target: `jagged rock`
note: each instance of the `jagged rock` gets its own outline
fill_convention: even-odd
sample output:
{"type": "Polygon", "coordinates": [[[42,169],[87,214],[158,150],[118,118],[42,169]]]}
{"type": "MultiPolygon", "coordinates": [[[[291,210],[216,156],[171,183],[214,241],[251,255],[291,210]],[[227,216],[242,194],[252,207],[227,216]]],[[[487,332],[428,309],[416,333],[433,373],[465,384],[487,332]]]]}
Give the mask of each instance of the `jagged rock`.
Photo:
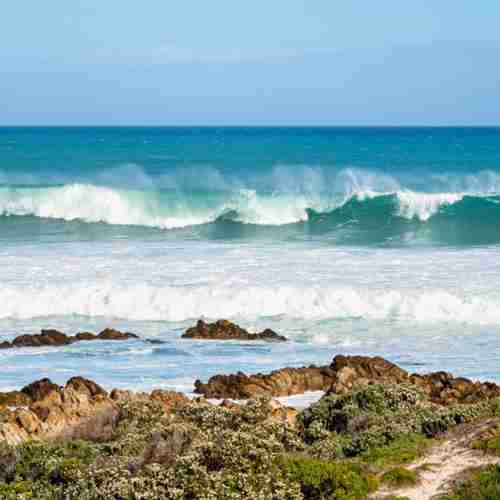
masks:
{"type": "Polygon", "coordinates": [[[127,332],[122,332],[111,328],[107,328],[101,332],[97,336],[97,338],[103,340],[121,340],[138,339],[139,337],[135,334],[127,332]]]}
{"type": "MultiPolygon", "coordinates": [[[[68,345],[76,342],[98,340],[120,340],[139,339],[139,336],[128,332],[124,333],[114,329],[107,328],[98,335],[88,332],[83,332],[79,333],[74,336],[69,336],[59,331],[53,329],[41,330],[41,334],[25,334],[17,337],[11,342],[5,341],[0,344],[0,349],[4,349],[24,347],[59,346],[68,345]]],[[[158,341],[154,343],[160,343],[163,341],[158,341]]]]}
{"type": "Polygon", "coordinates": [[[259,333],[253,334],[233,323],[227,320],[219,320],[213,323],[207,323],[200,319],[195,326],[188,329],[182,336],[182,338],[212,340],[254,340],[277,341],[287,341],[286,337],[282,336],[271,330],[267,329],[259,333]]]}
{"type": "Polygon", "coordinates": [[[28,396],[29,399],[33,402],[39,401],[45,398],[53,392],[58,392],[60,388],[59,386],[51,382],[51,379],[45,378],[38,381],[32,383],[24,387],[21,392],[28,396]]]}
{"type": "Polygon", "coordinates": [[[66,384],[66,388],[71,387],[78,392],[85,392],[91,397],[98,395],[102,395],[107,396],[107,392],[100,386],[94,382],[90,380],[84,378],[80,376],[70,378],[66,384]]]}
{"type": "Polygon", "coordinates": [[[119,414],[118,406],[108,397],[105,391],[92,381],[79,377],[71,378],[63,389],[46,378],[28,385],[19,392],[9,393],[0,395],[0,400],[6,400],[11,403],[23,403],[22,408],[20,404],[12,405],[18,407],[13,411],[2,411],[0,422],[0,441],[5,441],[10,444],[15,444],[28,440],[41,440],[67,438],[101,439],[110,437],[119,414]]]}
{"type": "Polygon", "coordinates": [[[396,365],[380,357],[338,355],[333,360],[330,366],[302,368],[286,368],[266,374],[247,375],[241,372],[229,375],[214,375],[206,384],[198,380],[195,383],[195,392],[209,398],[224,399],[222,398],[245,399],[264,395],[277,397],[303,393],[307,391],[321,390],[338,394],[350,392],[354,387],[372,384],[399,384],[404,383],[416,385],[429,395],[434,403],[447,405],[454,403],[472,403],[489,398],[500,397],[500,387],[490,382],[474,382],[462,377],[454,378],[450,373],[440,372],[423,375],[416,374],[412,375],[396,365]]]}
{"type": "Polygon", "coordinates": [[[195,383],[195,392],[209,398],[218,398],[245,399],[265,395],[275,397],[286,396],[303,393],[307,391],[326,390],[333,384],[335,374],[328,366],[320,367],[311,366],[304,368],[286,368],[274,371],[269,374],[258,374],[249,376],[241,372],[230,375],[217,375],[213,377],[205,384],[198,380],[195,383]]]}
{"type": "Polygon", "coordinates": [[[335,380],[329,392],[342,393],[348,392],[356,385],[365,385],[371,383],[403,383],[408,381],[409,376],[407,372],[396,365],[380,357],[354,356],[350,356],[336,355],[330,367],[335,373],[335,380]]]}

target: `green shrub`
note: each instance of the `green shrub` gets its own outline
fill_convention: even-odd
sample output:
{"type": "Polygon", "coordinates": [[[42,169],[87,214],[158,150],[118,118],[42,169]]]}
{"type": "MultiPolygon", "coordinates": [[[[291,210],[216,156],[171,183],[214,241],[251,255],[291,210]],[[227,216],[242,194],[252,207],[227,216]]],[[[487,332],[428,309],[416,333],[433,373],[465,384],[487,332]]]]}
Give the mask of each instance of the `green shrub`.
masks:
{"type": "Polygon", "coordinates": [[[381,481],[391,487],[403,487],[415,485],[418,481],[418,475],[415,471],[407,469],[403,467],[397,467],[387,472],[382,475],[381,481]]]}
{"type": "Polygon", "coordinates": [[[282,458],[281,466],[289,480],[300,484],[301,491],[306,500],[333,499],[351,500],[365,498],[370,493],[377,489],[378,483],[375,477],[363,472],[360,466],[355,464],[327,462],[302,456],[290,456],[282,458]]]}
{"type": "Polygon", "coordinates": [[[456,488],[454,492],[444,497],[443,500],[498,500],[500,497],[500,465],[492,465],[476,473],[468,480],[456,488]]]}

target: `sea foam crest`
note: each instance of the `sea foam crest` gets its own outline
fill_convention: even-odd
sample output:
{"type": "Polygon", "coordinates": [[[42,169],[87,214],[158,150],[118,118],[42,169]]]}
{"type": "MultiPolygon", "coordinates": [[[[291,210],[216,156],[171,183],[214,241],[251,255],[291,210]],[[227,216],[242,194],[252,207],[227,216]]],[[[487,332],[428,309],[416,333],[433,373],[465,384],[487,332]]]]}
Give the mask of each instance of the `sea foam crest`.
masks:
{"type": "Polygon", "coordinates": [[[86,285],[54,285],[30,288],[20,287],[3,287],[0,291],[0,318],[15,318],[26,319],[40,317],[70,315],[97,316],[135,320],[181,321],[200,318],[240,317],[253,318],[283,316],[291,318],[320,319],[353,318],[378,319],[399,319],[428,322],[439,321],[456,321],[474,324],[497,324],[500,320],[500,302],[494,298],[486,296],[469,296],[443,289],[421,290],[417,289],[399,290],[368,290],[354,287],[270,286],[259,285],[236,288],[219,286],[182,287],[142,285],[118,286],[111,283],[94,283],[86,285]]]}
{"type": "Polygon", "coordinates": [[[236,222],[259,225],[284,225],[308,220],[308,208],[320,213],[335,210],[354,198],[363,203],[379,197],[395,196],[397,205],[396,215],[409,219],[418,219],[425,222],[438,212],[444,206],[456,203],[464,199],[465,193],[422,193],[406,190],[390,192],[378,192],[365,189],[345,197],[324,192],[306,194],[282,192],[261,193],[250,189],[188,194],[176,191],[132,190],[85,184],[70,184],[56,187],[6,187],[0,188],[0,215],[30,215],[43,218],[61,219],[66,221],[79,220],[90,223],[101,222],[114,225],[130,225],[170,229],[210,223],[225,216],[236,222]]]}

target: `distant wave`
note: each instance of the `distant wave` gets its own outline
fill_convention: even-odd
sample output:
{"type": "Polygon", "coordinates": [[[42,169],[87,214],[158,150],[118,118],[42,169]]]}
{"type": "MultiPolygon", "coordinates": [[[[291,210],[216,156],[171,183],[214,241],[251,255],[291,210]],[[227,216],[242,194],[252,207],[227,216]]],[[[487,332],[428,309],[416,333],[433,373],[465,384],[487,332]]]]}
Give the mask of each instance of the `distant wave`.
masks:
{"type": "Polygon", "coordinates": [[[186,193],[169,190],[133,190],[82,184],[70,184],[53,187],[0,187],[0,216],[30,216],[40,218],[124,226],[134,226],[166,230],[213,224],[219,226],[240,224],[260,228],[281,226],[291,231],[295,225],[301,232],[306,228],[311,234],[322,234],[350,230],[369,237],[369,241],[376,242],[406,233],[415,236],[415,232],[435,239],[442,235],[451,238],[473,236],[472,241],[500,241],[500,196],[492,194],[457,193],[425,193],[406,190],[391,192],[379,192],[364,190],[345,196],[329,196],[325,194],[309,195],[248,190],[205,192],[201,191],[186,193]]]}

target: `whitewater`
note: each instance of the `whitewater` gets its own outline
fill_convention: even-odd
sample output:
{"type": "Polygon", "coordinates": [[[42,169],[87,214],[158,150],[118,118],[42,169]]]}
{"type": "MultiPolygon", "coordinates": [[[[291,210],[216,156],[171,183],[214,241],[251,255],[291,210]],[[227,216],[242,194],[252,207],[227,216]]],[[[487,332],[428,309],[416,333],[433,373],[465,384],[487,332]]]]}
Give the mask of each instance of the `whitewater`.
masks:
{"type": "Polygon", "coordinates": [[[0,390],[11,389],[45,376],[62,383],[75,374],[87,376],[105,386],[144,389],[159,387],[192,391],[194,379],[241,370],[252,373],[283,367],[327,363],[336,354],[379,354],[414,372],[444,369],[475,378],[500,380],[500,288],[500,133],[495,129],[423,129],[262,129],[0,129],[0,341],[51,326],[71,334],[111,326],[165,342],[157,345],[137,341],[85,343],[53,348],[0,351],[0,390]],[[269,327],[292,339],[287,344],[209,343],[180,339],[181,333],[199,319],[228,318],[253,331],[269,327]]]}

